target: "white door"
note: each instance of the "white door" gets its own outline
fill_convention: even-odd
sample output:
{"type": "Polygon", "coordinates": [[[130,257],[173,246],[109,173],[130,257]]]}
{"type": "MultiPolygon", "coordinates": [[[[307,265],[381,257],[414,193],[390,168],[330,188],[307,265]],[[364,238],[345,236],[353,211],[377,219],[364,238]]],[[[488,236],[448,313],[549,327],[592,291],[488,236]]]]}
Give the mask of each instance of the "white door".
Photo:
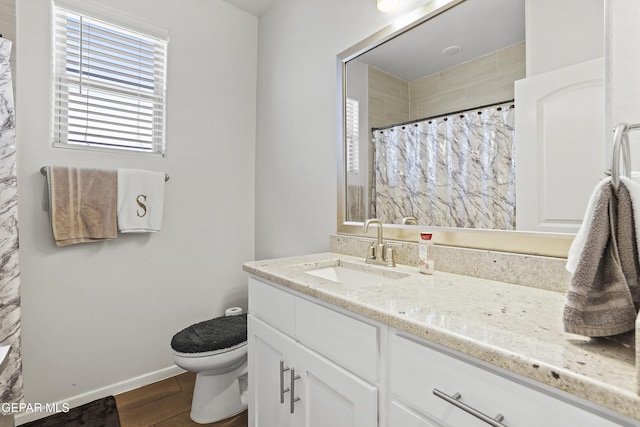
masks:
{"type": "Polygon", "coordinates": [[[613,136],[612,132],[605,132],[604,60],[600,58],[519,80],[515,84],[516,182],[516,229],[524,231],[563,232],[576,233],[582,221],[590,195],[598,182],[605,177],[604,171],[608,168],[607,148],[613,136]]]}
{"type": "Polygon", "coordinates": [[[376,387],[338,366],[302,345],[298,344],[296,348],[296,358],[295,375],[301,375],[295,382],[295,396],[300,398],[294,405],[295,427],[376,427],[378,423],[378,395],[376,387]]]}
{"type": "Polygon", "coordinates": [[[249,405],[249,427],[283,427],[292,426],[291,417],[288,410],[289,392],[285,391],[290,381],[289,370],[281,372],[281,360],[285,369],[291,367],[295,351],[295,341],[277,330],[249,314],[248,321],[249,405]]]}

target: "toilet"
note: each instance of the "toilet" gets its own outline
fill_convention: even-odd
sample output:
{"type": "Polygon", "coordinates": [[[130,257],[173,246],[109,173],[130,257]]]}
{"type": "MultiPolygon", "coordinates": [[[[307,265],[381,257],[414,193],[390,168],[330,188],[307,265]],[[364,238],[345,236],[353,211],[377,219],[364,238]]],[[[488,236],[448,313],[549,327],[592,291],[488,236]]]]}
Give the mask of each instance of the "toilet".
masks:
{"type": "Polygon", "coordinates": [[[190,416],[193,421],[202,424],[216,422],[230,417],[244,411],[247,407],[247,314],[240,314],[218,317],[191,325],[174,335],[171,341],[174,362],[178,367],[197,373],[190,416]]]}

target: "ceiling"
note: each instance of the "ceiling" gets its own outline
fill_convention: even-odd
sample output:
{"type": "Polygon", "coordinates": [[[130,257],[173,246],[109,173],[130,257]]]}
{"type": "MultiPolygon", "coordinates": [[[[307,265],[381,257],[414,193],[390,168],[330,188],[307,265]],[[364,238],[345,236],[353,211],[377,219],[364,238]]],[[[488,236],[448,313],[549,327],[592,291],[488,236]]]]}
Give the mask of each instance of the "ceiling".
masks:
{"type": "Polygon", "coordinates": [[[409,82],[517,43],[525,39],[524,0],[468,0],[406,33],[358,57],[357,59],[404,80],[409,82]],[[441,52],[449,46],[460,46],[462,51],[454,55],[446,55],[441,52]]]}
{"type": "Polygon", "coordinates": [[[275,0],[223,0],[226,2],[238,8],[255,16],[259,16],[274,3],[275,0]]]}
{"type": "MultiPolygon", "coordinates": [[[[406,81],[412,81],[500,49],[517,43],[525,39],[524,7],[525,0],[466,0],[461,4],[421,25],[413,30],[393,39],[362,55],[357,59],[406,81]],[[450,46],[460,46],[462,51],[454,55],[443,55],[442,50],[450,46]]],[[[228,3],[255,16],[259,16],[273,4],[276,0],[223,0],[228,3]]]]}

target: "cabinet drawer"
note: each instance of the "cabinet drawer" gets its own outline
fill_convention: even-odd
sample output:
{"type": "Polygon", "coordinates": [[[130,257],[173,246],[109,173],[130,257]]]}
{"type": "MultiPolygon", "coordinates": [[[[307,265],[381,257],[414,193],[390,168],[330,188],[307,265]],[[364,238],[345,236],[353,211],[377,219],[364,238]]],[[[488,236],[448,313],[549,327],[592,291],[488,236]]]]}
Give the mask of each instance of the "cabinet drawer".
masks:
{"type": "Polygon", "coordinates": [[[290,294],[251,277],[249,280],[249,311],[250,313],[289,335],[294,337],[295,327],[295,297],[290,294]]]}
{"type": "Polygon", "coordinates": [[[329,359],[369,381],[374,382],[378,379],[379,328],[322,306],[300,298],[296,300],[296,337],[300,342],[322,354],[329,359]]]}
{"type": "Polygon", "coordinates": [[[394,334],[391,338],[389,381],[389,389],[393,397],[404,402],[442,424],[456,426],[478,426],[487,427],[486,423],[433,394],[434,388],[452,397],[458,392],[461,396],[459,401],[493,418],[500,413],[504,416],[502,423],[510,427],[535,427],[551,425],[612,427],[618,425],[608,420],[537,390],[533,389],[450,355],[426,346],[419,342],[394,334]]]}
{"type": "Polygon", "coordinates": [[[397,402],[391,401],[389,405],[388,422],[388,427],[437,427],[436,425],[405,407],[397,402]]]}

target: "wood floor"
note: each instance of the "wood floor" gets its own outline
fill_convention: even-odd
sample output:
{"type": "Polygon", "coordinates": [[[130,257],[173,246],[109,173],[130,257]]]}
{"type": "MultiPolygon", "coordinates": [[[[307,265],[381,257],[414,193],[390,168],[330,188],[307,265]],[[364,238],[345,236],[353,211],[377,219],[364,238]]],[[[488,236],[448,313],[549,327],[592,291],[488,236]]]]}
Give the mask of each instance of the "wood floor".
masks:
{"type": "Polygon", "coordinates": [[[199,424],[192,421],[189,416],[192,396],[195,380],[195,373],[188,372],[150,385],[115,396],[120,419],[121,427],[172,427],[195,426],[226,427],[248,427],[247,411],[229,419],[217,423],[207,424],[199,424]]]}

